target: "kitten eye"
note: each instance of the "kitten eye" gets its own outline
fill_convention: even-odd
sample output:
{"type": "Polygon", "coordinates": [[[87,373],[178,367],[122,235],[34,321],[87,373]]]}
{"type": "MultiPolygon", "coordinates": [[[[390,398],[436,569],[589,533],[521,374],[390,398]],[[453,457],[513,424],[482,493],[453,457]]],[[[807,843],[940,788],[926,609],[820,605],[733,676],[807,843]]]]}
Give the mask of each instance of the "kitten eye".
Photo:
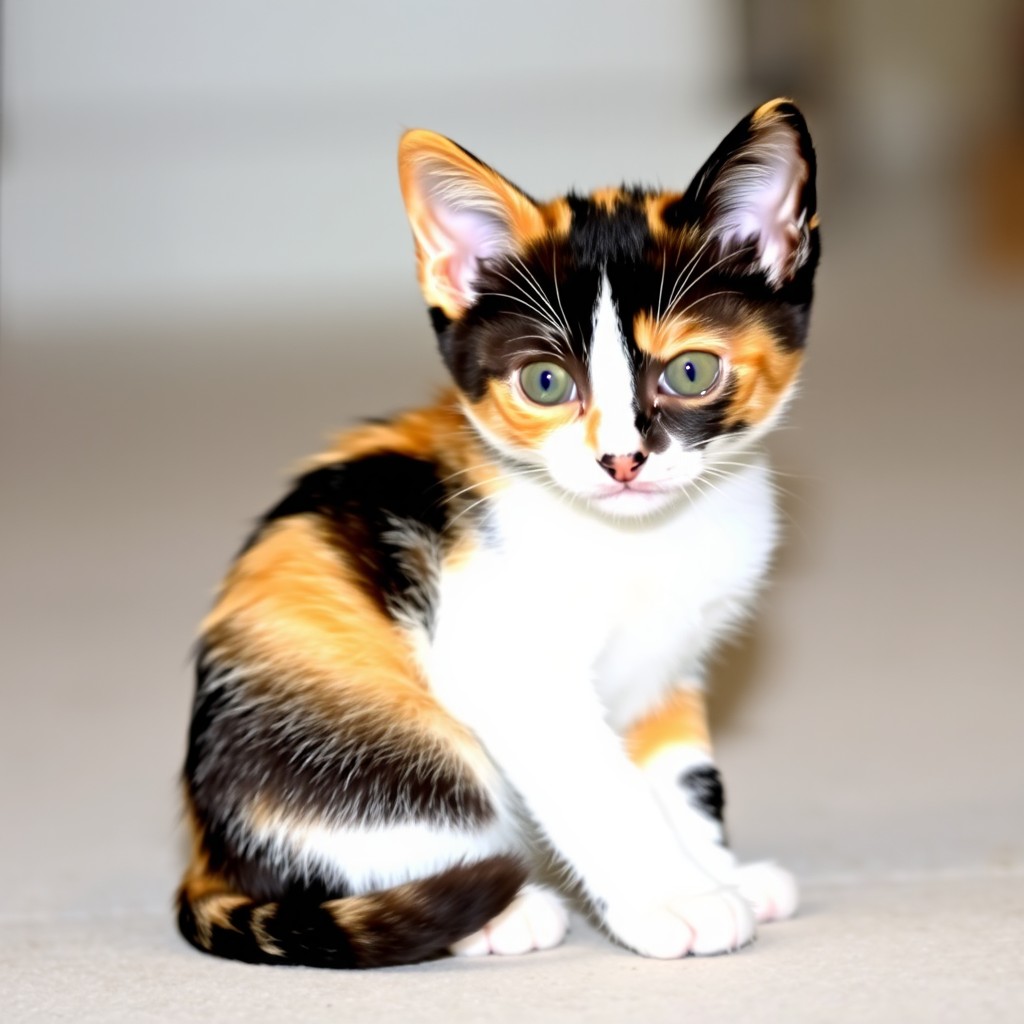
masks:
{"type": "Polygon", "coordinates": [[[718,379],[721,361],[718,356],[708,352],[691,351],[683,353],[671,361],[666,367],[659,382],[668,392],[685,397],[698,397],[710,390],[718,379]]]}
{"type": "Polygon", "coordinates": [[[527,365],[519,372],[520,385],[527,398],[540,405],[551,406],[573,400],[576,396],[576,389],[573,377],[562,367],[552,362],[538,362],[527,365]]]}

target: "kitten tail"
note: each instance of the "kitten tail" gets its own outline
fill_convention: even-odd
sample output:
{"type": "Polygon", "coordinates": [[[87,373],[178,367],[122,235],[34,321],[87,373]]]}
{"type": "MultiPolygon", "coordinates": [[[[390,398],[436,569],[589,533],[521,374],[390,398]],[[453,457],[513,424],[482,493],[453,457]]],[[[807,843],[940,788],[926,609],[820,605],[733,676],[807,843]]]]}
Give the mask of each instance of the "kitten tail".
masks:
{"type": "Polygon", "coordinates": [[[258,902],[231,890],[210,876],[194,876],[185,882],[178,894],[178,925],[184,937],[195,947],[213,954],[252,963],[285,964],[335,968],[366,968],[410,964],[442,956],[452,944],[480,929],[511,902],[527,879],[527,871],[515,857],[497,856],[470,864],[460,864],[435,875],[379,892],[325,901],[291,896],[277,902],[258,902]]]}

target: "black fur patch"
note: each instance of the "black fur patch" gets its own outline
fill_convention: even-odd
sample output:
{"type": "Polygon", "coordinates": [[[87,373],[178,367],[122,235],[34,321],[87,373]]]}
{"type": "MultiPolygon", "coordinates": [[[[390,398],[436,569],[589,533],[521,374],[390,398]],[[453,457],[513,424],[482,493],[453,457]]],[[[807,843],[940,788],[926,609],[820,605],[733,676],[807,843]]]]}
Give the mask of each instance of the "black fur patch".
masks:
{"type": "MultiPolygon", "coordinates": [[[[323,709],[315,706],[300,693],[272,693],[257,677],[235,672],[201,652],[197,667],[197,685],[184,775],[194,811],[202,827],[212,869],[221,872],[243,891],[261,899],[280,899],[301,880],[281,866],[280,859],[253,845],[243,813],[258,796],[291,817],[311,816],[327,825],[384,825],[403,822],[428,821],[470,828],[488,823],[494,814],[488,795],[458,763],[417,735],[406,735],[372,709],[360,707],[323,709]]],[[[301,885],[328,885],[328,881],[303,875],[301,885]]],[[[345,894],[333,879],[329,881],[332,894],[345,894]]]]}
{"type": "Polygon", "coordinates": [[[579,382],[587,379],[585,364],[591,336],[593,311],[600,281],[598,268],[577,267],[563,242],[556,246],[536,248],[522,258],[486,260],[480,271],[477,302],[462,317],[439,332],[439,346],[447,368],[461,389],[475,401],[483,397],[489,380],[507,378],[515,369],[544,356],[563,362],[579,382]]]}
{"type": "Polygon", "coordinates": [[[476,499],[472,491],[452,497],[442,482],[436,465],[430,461],[388,452],[321,467],[299,478],[288,495],[266,514],[246,546],[250,547],[269,524],[289,516],[312,514],[320,517],[328,536],[349,556],[366,592],[385,612],[410,614],[430,632],[434,622],[437,563],[454,541],[445,531],[450,521],[463,513],[476,499]]]}
{"type": "MultiPolygon", "coordinates": [[[[317,705],[300,691],[283,692],[245,667],[215,660],[207,646],[198,652],[195,696],[184,776],[213,867],[243,891],[260,899],[277,900],[301,881],[281,868],[280,858],[254,845],[242,824],[243,813],[258,795],[287,815],[308,815],[332,825],[431,821],[466,827],[484,824],[494,817],[489,798],[465,769],[424,736],[403,733],[376,708],[317,705]]],[[[322,467],[301,477],[290,492],[264,516],[247,546],[255,544],[267,526],[290,516],[316,516],[325,532],[348,557],[366,592],[389,614],[410,614],[430,629],[434,618],[437,562],[452,541],[445,533],[451,516],[476,499],[470,492],[452,506],[434,463],[397,454],[383,454],[322,467]]],[[[318,885],[325,880],[302,878],[303,885],[318,885]]],[[[332,878],[333,895],[344,895],[332,878]]]]}
{"type": "Polygon", "coordinates": [[[362,966],[347,934],[336,923],[320,900],[297,897],[277,901],[246,903],[231,910],[227,927],[213,927],[209,948],[201,942],[196,910],[185,899],[179,902],[178,927],[183,936],[199,949],[217,956],[249,963],[302,965],[323,967],[352,968],[362,966]],[[257,929],[263,942],[257,941],[257,929]],[[258,925],[253,919],[259,914],[258,925]]]}
{"type": "Polygon", "coordinates": [[[368,968],[409,964],[441,957],[453,943],[481,928],[509,904],[526,880],[526,871],[519,859],[499,855],[473,864],[458,865],[433,876],[364,898],[357,929],[349,930],[339,924],[327,901],[315,894],[289,895],[280,900],[247,902],[231,910],[227,927],[211,927],[209,947],[200,940],[202,907],[193,908],[184,897],[179,899],[178,925],[182,935],[194,946],[212,954],[251,963],[300,965],[339,969],[368,968]]]}
{"type": "Polygon", "coordinates": [[[432,326],[437,334],[441,334],[449,325],[452,322],[445,312],[438,306],[434,306],[429,308],[429,314],[432,326]]]}
{"type": "Polygon", "coordinates": [[[641,260],[650,243],[650,232],[642,201],[645,194],[641,188],[625,189],[621,199],[611,211],[585,197],[569,194],[567,200],[573,215],[567,242],[573,267],[600,271],[608,265],[625,267],[636,266],[641,260]]]}
{"type": "Polygon", "coordinates": [[[223,877],[234,889],[245,894],[257,902],[270,902],[286,899],[310,901],[351,896],[351,888],[345,880],[333,874],[330,881],[317,877],[306,870],[298,874],[283,865],[280,855],[249,840],[243,841],[239,829],[221,821],[216,821],[205,829],[202,838],[202,845],[207,854],[209,869],[223,877]]]}
{"type": "Polygon", "coordinates": [[[721,824],[724,820],[725,795],[720,773],[714,765],[708,765],[689,770],[680,777],[679,784],[686,791],[693,806],[721,824]]]}
{"type": "MultiPolygon", "coordinates": [[[[280,953],[268,952],[253,941],[247,952],[255,954],[251,962],[276,963],[290,963],[318,967],[360,967],[359,957],[348,935],[339,927],[330,913],[322,904],[302,899],[285,899],[278,903],[273,912],[265,914],[260,923],[260,930],[280,953]]],[[[244,907],[232,913],[232,926],[252,941],[252,919],[258,908],[244,907]]]]}
{"type": "Polygon", "coordinates": [[[655,412],[655,426],[676,437],[689,447],[701,447],[723,433],[723,425],[733,396],[734,385],[727,381],[714,399],[701,404],[691,403],[665,404],[655,412]]]}

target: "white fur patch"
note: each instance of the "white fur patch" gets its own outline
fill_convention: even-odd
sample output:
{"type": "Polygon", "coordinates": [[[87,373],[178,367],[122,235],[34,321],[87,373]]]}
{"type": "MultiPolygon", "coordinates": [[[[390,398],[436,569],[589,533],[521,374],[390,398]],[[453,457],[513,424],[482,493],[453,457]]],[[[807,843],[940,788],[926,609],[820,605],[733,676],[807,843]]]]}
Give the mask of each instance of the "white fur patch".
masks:
{"type": "Polygon", "coordinates": [[[627,356],[621,325],[612,298],[610,283],[605,273],[602,278],[593,320],[593,331],[589,362],[590,380],[593,406],[600,411],[600,424],[597,431],[598,445],[597,456],[630,454],[640,449],[641,439],[635,425],[633,370],[627,356]]]}
{"type": "MultiPolygon", "coordinates": [[[[697,894],[717,891],[718,880],[692,858],[665,816],[645,776],[627,757],[617,730],[653,705],[676,678],[691,677],[721,634],[733,626],[754,593],[767,566],[776,533],[767,471],[755,463],[710,491],[645,522],[618,523],[584,509],[529,476],[515,480],[495,499],[490,520],[492,543],[471,560],[443,572],[436,632],[423,668],[438,699],[476,734],[522,799],[536,825],[593,898],[620,910],[624,922],[661,920],[651,908],[677,907],[697,894]]],[[[748,935],[746,919],[714,932],[701,949],[748,935]]],[[[734,904],[727,900],[717,907],[728,916],[734,904]]]]}
{"type": "Polygon", "coordinates": [[[518,852],[523,847],[508,819],[474,831],[420,823],[391,825],[370,828],[358,826],[330,827],[318,824],[296,827],[293,822],[280,826],[269,824],[255,830],[254,841],[278,853],[283,862],[297,865],[299,870],[311,876],[320,875],[343,882],[356,893],[376,891],[435,874],[459,863],[470,863],[494,855],[518,852]]]}
{"type": "Polygon", "coordinates": [[[735,856],[722,842],[722,829],[719,822],[691,804],[689,795],[679,781],[691,769],[713,766],[711,758],[702,750],[691,745],[675,744],[662,749],[644,764],[644,771],[660,804],[678,839],[704,868],[717,877],[727,881],[734,877],[736,866],[735,856]]]}

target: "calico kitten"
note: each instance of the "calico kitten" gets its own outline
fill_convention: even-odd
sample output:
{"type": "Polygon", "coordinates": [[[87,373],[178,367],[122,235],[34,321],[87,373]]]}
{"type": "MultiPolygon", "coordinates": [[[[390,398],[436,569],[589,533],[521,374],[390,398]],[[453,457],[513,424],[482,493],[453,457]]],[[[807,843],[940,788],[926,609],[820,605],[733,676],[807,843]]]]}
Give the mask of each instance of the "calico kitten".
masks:
{"type": "Polygon", "coordinates": [[[663,958],[734,950],[752,939],[757,921],[788,916],[796,907],[794,880],[772,864],[741,866],[723,843],[721,783],[712,758],[702,692],[705,663],[716,642],[745,616],[770,561],[777,530],[768,469],[756,446],[792,394],[804,346],[819,246],[813,149],[803,118],[791,102],[778,99],[755,110],[732,130],[685,192],[610,189],[538,203],[450,140],[418,129],[403,136],[399,156],[401,186],[413,229],[421,285],[454,387],[433,406],[350,431],[307,467],[284,499],[263,517],[231,569],[203,629],[184,783],[195,851],[179,894],[179,928],[198,949],[247,961],[352,967],[409,963],[445,953],[515,953],[557,945],[568,928],[562,897],[543,878],[560,877],[615,939],[641,954],[663,958]]]}

